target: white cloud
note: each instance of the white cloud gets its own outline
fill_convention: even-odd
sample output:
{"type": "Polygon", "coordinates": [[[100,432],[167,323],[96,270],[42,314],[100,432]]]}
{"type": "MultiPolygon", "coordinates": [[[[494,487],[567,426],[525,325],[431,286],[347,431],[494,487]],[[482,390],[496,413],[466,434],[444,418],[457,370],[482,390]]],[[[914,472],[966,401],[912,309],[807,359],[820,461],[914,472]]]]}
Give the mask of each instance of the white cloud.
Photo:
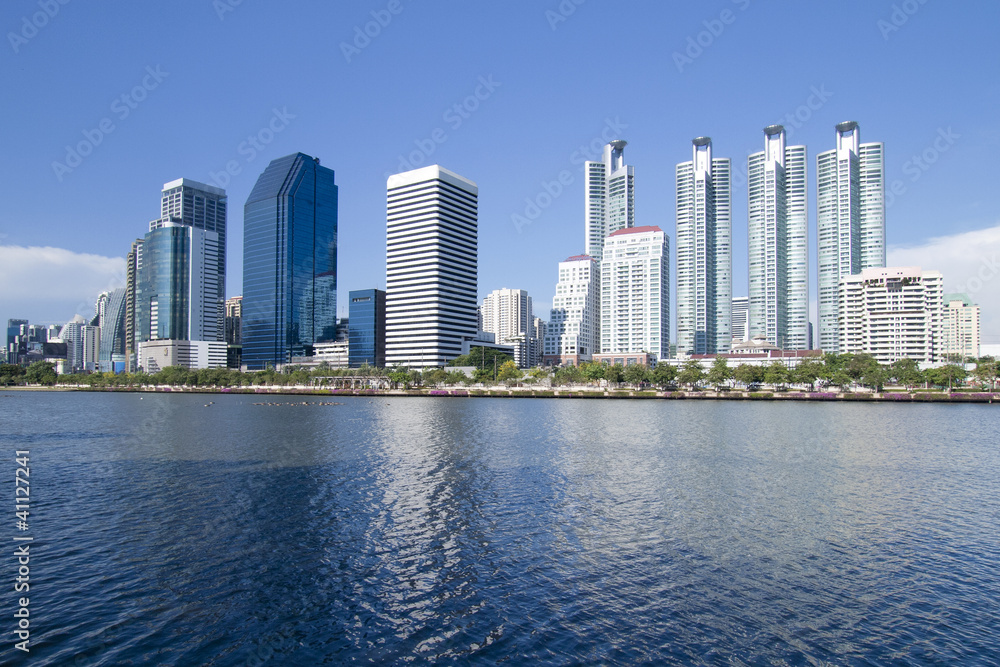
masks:
{"type": "Polygon", "coordinates": [[[938,270],[943,274],[945,293],[958,292],[966,294],[981,307],[981,330],[984,343],[1000,343],[1000,224],[990,228],[933,238],[918,246],[910,247],[889,247],[887,255],[887,265],[892,266],[918,266],[925,270],[938,270]]]}
{"type": "Polygon", "coordinates": [[[51,247],[27,247],[0,245],[0,321],[12,318],[27,318],[32,324],[64,323],[78,313],[88,317],[92,316],[96,298],[103,291],[125,286],[125,257],[107,257],[91,254],[77,253],[67,249],[51,247]]]}

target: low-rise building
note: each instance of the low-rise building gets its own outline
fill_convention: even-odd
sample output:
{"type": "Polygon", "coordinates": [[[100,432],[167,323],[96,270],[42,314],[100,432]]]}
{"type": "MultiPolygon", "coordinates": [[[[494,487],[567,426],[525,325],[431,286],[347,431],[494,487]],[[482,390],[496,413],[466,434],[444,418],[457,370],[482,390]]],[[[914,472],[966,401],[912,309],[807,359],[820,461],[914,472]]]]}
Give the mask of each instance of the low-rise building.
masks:
{"type": "Polygon", "coordinates": [[[147,373],[152,374],[170,366],[180,366],[188,369],[223,368],[227,366],[227,344],[223,341],[210,341],[159,339],[139,342],[138,347],[139,366],[147,373]]]}

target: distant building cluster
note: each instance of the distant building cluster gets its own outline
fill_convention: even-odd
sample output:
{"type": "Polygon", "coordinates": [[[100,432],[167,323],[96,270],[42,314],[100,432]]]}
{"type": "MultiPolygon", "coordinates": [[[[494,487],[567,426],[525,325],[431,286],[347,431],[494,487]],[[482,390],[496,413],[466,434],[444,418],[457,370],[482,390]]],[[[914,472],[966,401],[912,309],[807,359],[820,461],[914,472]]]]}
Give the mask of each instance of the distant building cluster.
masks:
{"type": "MultiPolygon", "coordinates": [[[[652,363],[669,358],[779,354],[793,359],[814,348],[814,323],[810,321],[808,177],[807,147],[787,145],[785,128],[777,124],[764,128],[764,149],[747,158],[748,216],[748,296],[733,296],[732,255],[732,160],[714,155],[709,136],[692,140],[692,159],[676,165],[676,345],[671,348],[666,323],[669,311],[669,238],[658,228],[635,220],[634,168],[624,163],[624,140],[605,145],[602,161],[586,162],[585,221],[585,254],[572,256],[561,263],[543,354],[543,363],[555,365],[597,361],[605,363],[652,363]]],[[[862,143],[857,122],[844,122],[835,127],[835,148],[817,155],[817,201],[818,347],[825,352],[864,352],[886,364],[905,357],[929,364],[979,355],[979,309],[962,294],[943,298],[941,273],[910,267],[886,268],[884,144],[862,143]]]]}
{"type": "Polygon", "coordinates": [[[941,273],[916,267],[886,267],[885,163],[882,143],[862,143],[857,122],[844,122],[835,127],[835,148],[816,155],[817,322],[810,322],[808,174],[807,147],[786,145],[786,132],[780,124],[764,128],[764,149],[747,157],[748,296],[733,296],[732,160],[715,155],[710,137],[692,139],[690,160],[676,164],[676,342],[670,342],[670,238],[664,230],[636,217],[635,168],[625,163],[625,140],[610,141],[599,159],[584,163],[584,252],[560,262],[548,322],[534,316],[531,297],[524,289],[496,288],[478,303],[478,184],[437,164],[388,177],[386,220],[386,288],[349,291],[348,317],[337,322],[338,188],[333,171],[303,152],[275,159],[262,171],[243,208],[243,295],[226,299],[227,197],[223,189],[183,178],[163,184],[159,215],[126,254],[126,287],[99,294],[91,320],[78,316],[61,327],[42,327],[11,318],[2,360],[20,365],[52,360],[59,372],[157,371],[167,367],[267,369],[294,364],[347,368],[400,366],[417,369],[440,367],[480,346],[510,353],[519,368],[592,362],[627,365],[720,355],[735,359],[806,358],[814,351],[868,353],[884,364],[906,358],[929,364],[979,356],[981,311],[965,294],[943,294],[941,273]]]}

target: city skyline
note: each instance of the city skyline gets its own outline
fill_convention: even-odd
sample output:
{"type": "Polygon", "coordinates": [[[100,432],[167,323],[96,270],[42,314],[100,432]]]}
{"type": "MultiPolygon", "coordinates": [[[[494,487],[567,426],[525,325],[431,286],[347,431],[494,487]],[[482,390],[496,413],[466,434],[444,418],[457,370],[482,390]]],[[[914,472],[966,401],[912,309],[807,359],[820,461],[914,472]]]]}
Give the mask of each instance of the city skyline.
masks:
{"type": "MultiPolygon", "coordinates": [[[[68,4],[33,38],[8,50],[13,88],[33,104],[10,111],[8,146],[23,161],[3,167],[11,207],[0,220],[2,283],[20,271],[37,277],[29,289],[0,293],[0,317],[62,323],[89,309],[97,293],[124,284],[124,257],[137,234],[135,224],[158,214],[148,201],[156,185],[179,176],[222,187],[235,202],[243,202],[267,161],[300,150],[323,157],[343,188],[341,246],[355,250],[341,267],[340,304],[350,289],[384,286],[384,256],[379,250],[386,174],[437,162],[474,176],[483,189],[479,298],[503,285],[525,289],[535,297],[535,314],[547,318],[555,263],[584,250],[579,234],[584,161],[598,159],[604,143],[626,137],[639,192],[634,222],[673,230],[673,165],[685,159],[691,137],[710,135],[719,153],[733,159],[733,294],[748,294],[745,156],[759,149],[760,128],[776,121],[787,126],[789,143],[808,146],[811,157],[831,148],[831,128],[848,118],[860,122],[866,136],[885,144],[888,262],[942,270],[948,292],[966,292],[983,307],[984,343],[998,331],[994,250],[1000,246],[997,196],[988,185],[990,159],[1000,140],[988,110],[998,94],[995,80],[963,74],[967,63],[996,60],[985,29],[1000,10],[986,2],[948,8],[927,3],[896,26],[891,7],[849,2],[852,20],[841,26],[857,48],[849,53],[823,53],[807,35],[839,22],[845,8],[784,6],[779,12],[741,1],[713,7],[607,6],[588,2],[557,21],[535,4],[446,12],[407,5],[362,49],[352,41],[385,5],[310,10],[307,22],[278,8],[238,5],[220,16],[211,5],[190,7],[205,18],[188,27],[199,46],[187,55],[140,38],[147,29],[170,30],[181,17],[128,6],[84,10],[68,4]],[[247,72],[287,70],[301,52],[328,55],[326,68],[305,68],[324,85],[308,86],[296,75],[269,91],[243,85],[247,72]],[[294,24],[304,45],[281,54],[281,39],[260,54],[243,53],[246,37],[294,24]],[[628,28],[615,59],[592,53],[588,47],[610,22],[628,28]],[[766,66],[780,57],[789,71],[754,90],[746,73],[766,66]],[[68,57],[76,33],[85,33],[116,47],[68,57]],[[769,25],[788,37],[783,44],[759,45],[753,37],[769,25]],[[429,64],[443,53],[459,58],[460,66],[444,74],[429,64]],[[531,55],[512,56],[506,46],[516,33],[531,55]],[[598,75],[613,81],[603,97],[592,95],[598,75]],[[336,90],[358,90],[358,99],[342,105],[336,90]],[[490,21],[496,35],[475,37],[481,21],[490,21]],[[442,45],[424,55],[416,46],[429,40],[442,45]],[[679,96],[700,101],[697,105],[674,105],[679,96]],[[952,200],[956,191],[975,192],[974,197],[952,200]],[[399,70],[402,53],[414,64],[399,70]],[[345,56],[342,42],[360,51],[345,56]],[[185,132],[162,131],[185,123],[185,132]]],[[[241,293],[240,220],[238,211],[229,217],[228,297],[241,293]]],[[[815,186],[809,182],[811,320],[815,321],[815,186]]],[[[38,6],[14,3],[1,18],[13,34],[38,6]]]]}

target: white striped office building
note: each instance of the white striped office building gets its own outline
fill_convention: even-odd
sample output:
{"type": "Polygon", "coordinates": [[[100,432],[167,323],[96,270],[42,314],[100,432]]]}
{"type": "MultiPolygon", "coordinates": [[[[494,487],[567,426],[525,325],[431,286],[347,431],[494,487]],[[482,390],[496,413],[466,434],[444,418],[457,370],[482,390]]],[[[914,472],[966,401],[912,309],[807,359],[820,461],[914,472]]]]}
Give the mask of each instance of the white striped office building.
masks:
{"type": "Polygon", "coordinates": [[[391,176],[387,183],[386,335],[386,365],[419,368],[442,366],[462,353],[462,340],[474,338],[477,332],[478,188],[476,183],[436,165],[391,176]]]}

